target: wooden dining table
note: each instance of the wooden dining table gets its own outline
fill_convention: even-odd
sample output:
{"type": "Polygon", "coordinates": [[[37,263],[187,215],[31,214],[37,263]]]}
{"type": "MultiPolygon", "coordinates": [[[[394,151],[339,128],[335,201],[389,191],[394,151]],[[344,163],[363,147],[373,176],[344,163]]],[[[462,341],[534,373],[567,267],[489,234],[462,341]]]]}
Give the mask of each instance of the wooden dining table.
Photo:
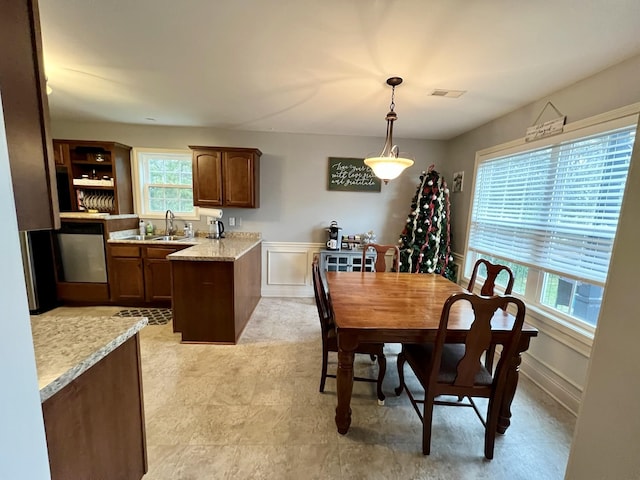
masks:
{"type": "MultiPolygon", "coordinates": [[[[439,275],[386,272],[325,272],[338,337],[337,403],[335,420],[339,434],[347,434],[351,423],[351,410],[350,405],[353,385],[354,351],[360,343],[374,342],[393,343],[423,343],[435,341],[443,305],[449,296],[467,290],[439,275]]],[[[505,433],[510,424],[512,401],[516,390],[522,353],[529,348],[530,339],[539,333],[535,328],[525,323],[516,354],[508,362],[507,384],[498,422],[498,433],[505,433]]],[[[446,342],[451,343],[463,343],[474,317],[468,302],[459,302],[451,309],[446,342]]],[[[492,342],[498,345],[503,344],[514,321],[513,316],[499,309],[492,318],[492,342]]]]}

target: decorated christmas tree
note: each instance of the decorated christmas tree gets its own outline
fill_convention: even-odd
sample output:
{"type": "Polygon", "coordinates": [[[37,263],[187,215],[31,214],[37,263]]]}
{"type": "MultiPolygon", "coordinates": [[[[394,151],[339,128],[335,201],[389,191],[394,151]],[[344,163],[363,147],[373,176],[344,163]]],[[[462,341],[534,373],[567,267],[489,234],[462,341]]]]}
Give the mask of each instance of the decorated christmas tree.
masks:
{"type": "Polygon", "coordinates": [[[411,211],[398,241],[400,250],[400,272],[433,273],[440,274],[451,280],[455,280],[455,273],[450,248],[450,213],[449,190],[445,181],[432,165],[427,172],[422,172],[417,190],[411,204],[411,211]]]}

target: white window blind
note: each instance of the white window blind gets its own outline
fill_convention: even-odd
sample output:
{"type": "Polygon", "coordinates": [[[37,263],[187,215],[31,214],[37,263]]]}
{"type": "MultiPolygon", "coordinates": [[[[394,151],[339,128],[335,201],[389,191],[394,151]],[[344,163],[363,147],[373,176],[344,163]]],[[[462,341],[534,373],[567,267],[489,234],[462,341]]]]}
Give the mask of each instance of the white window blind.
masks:
{"type": "Polygon", "coordinates": [[[474,199],[470,224],[469,249],[477,252],[500,257],[525,265],[572,278],[582,279],[601,286],[605,283],[635,136],[636,124],[527,151],[481,160],[477,168],[474,199]]]}

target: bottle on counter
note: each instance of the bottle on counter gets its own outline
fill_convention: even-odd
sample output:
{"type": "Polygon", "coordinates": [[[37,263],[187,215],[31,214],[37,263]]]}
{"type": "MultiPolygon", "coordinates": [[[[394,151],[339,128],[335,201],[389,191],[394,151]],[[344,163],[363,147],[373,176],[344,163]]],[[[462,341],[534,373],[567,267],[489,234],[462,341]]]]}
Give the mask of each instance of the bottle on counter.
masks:
{"type": "Polygon", "coordinates": [[[154,226],[151,221],[148,221],[146,225],[146,234],[149,235],[153,235],[154,233],[154,226]]]}
{"type": "Polygon", "coordinates": [[[144,220],[140,219],[139,224],[139,234],[142,236],[144,236],[146,231],[145,227],[145,223],[144,220]]]}

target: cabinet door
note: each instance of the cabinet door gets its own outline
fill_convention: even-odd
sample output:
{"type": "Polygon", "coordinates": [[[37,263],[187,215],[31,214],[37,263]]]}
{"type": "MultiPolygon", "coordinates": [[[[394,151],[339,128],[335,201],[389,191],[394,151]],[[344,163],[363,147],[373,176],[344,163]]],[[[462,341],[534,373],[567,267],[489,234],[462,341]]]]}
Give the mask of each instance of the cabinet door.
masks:
{"type": "Polygon", "coordinates": [[[193,187],[194,205],[205,207],[215,207],[223,205],[222,186],[222,167],[221,152],[213,150],[193,150],[193,187]]]}
{"type": "Polygon", "coordinates": [[[54,160],[56,165],[65,166],[70,166],[70,152],[68,143],[57,140],[53,140],[54,160]]]}
{"type": "Polygon", "coordinates": [[[160,301],[170,303],[171,299],[171,277],[170,264],[168,260],[154,259],[145,259],[144,263],[145,277],[145,302],[156,302],[160,301]]]}
{"type": "Polygon", "coordinates": [[[2,91],[2,105],[13,188],[19,230],[39,230],[60,228],[55,172],[49,128],[49,113],[45,82],[37,0],[2,1],[2,13],[0,17],[0,87],[2,91]]]}
{"type": "Polygon", "coordinates": [[[125,303],[140,302],[144,300],[144,287],[142,261],[140,258],[112,257],[110,273],[111,275],[111,298],[114,303],[125,303]]]}
{"type": "Polygon", "coordinates": [[[258,206],[256,191],[255,164],[256,160],[254,154],[250,152],[239,152],[231,151],[223,153],[223,159],[224,205],[230,207],[237,207],[254,208],[258,206]]]}
{"type": "Polygon", "coordinates": [[[143,263],[139,246],[113,246],[108,249],[109,255],[109,282],[111,294],[111,301],[115,303],[126,304],[139,304],[144,301],[144,290],[143,263]]]}
{"type": "Polygon", "coordinates": [[[170,305],[171,301],[171,274],[170,261],[165,257],[168,255],[182,249],[183,248],[159,247],[147,247],[144,260],[145,294],[145,298],[146,302],[162,303],[170,305]]]}

